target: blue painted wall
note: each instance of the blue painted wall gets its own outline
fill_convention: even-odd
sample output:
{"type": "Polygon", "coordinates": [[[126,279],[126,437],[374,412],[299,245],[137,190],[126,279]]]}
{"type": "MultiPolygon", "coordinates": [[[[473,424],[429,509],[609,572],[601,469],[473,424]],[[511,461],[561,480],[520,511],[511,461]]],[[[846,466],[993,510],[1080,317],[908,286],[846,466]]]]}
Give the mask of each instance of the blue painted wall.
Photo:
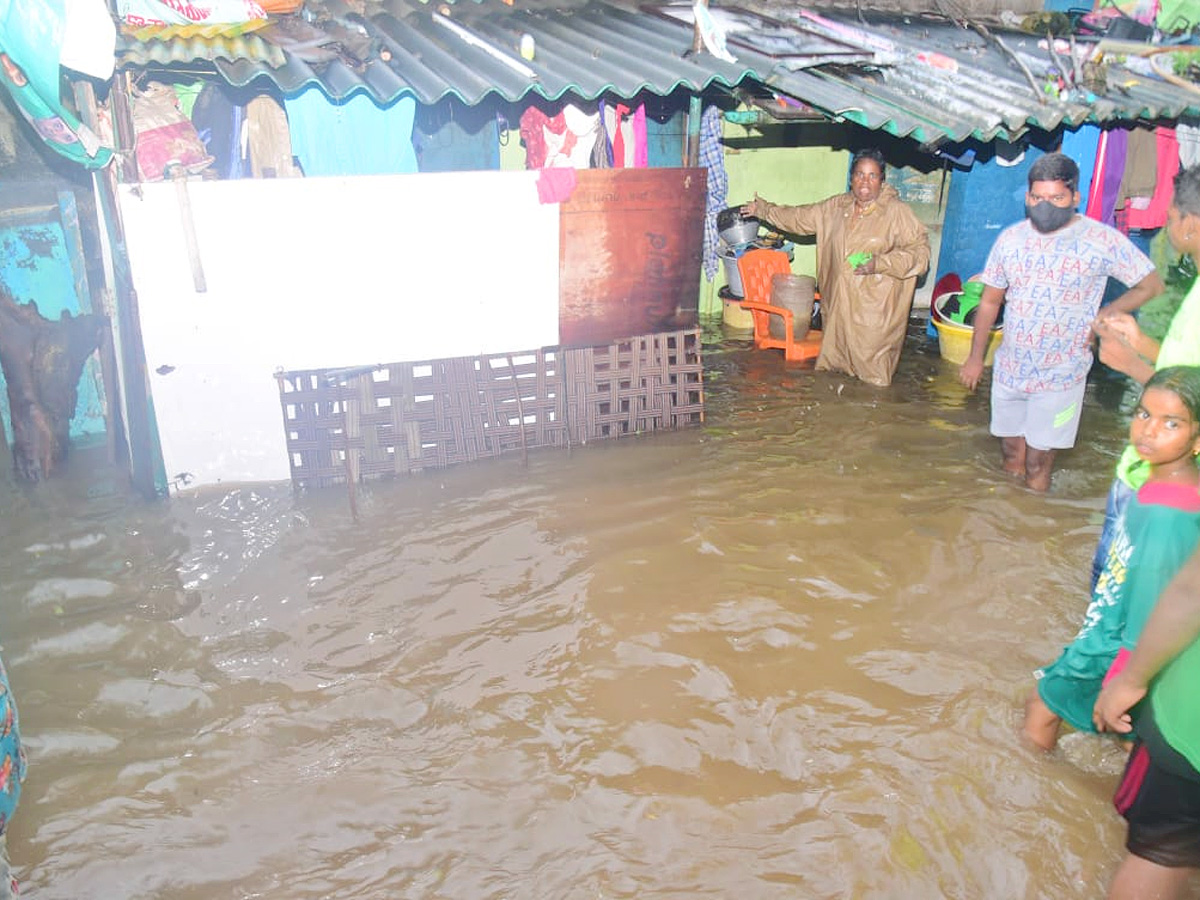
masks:
{"type": "MultiPolygon", "coordinates": [[[[66,237],[60,222],[48,220],[40,223],[0,227],[0,275],[13,298],[20,304],[36,299],[39,311],[46,319],[58,319],[63,311],[75,314],[91,310],[81,307],[66,237]]],[[[97,361],[94,355],[87,360],[78,387],[77,407],[70,424],[70,436],[73,440],[94,439],[104,434],[105,426],[102,381],[97,361]]],[[[12,436],[6,385],[0,372],[0,414],[6,439],[11,444],[12,436]]]]}
{"type": "Polygon", "coordinates": [[[994,158],[985,163],[977,161],[969,171],[953,171],[948,192],[937,278],[949,273],[957,273],[963,281],[982,270],[992,245],[1001,230],[1023,218],[1028,171],[1034,160],[1043,154],[1041,150],[1030,146],[1016,165],[1002,165],[994,158]]]}

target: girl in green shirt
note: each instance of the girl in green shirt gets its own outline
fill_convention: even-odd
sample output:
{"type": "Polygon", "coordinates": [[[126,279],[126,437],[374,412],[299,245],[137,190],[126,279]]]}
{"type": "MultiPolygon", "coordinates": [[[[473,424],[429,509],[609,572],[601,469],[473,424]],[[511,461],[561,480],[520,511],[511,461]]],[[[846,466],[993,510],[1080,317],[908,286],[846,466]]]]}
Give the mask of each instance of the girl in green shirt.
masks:
{"type": "Polygon", "coordinates": [[[1037,683],[1027,702],[1023,733],[1038,747],[1051,751],[1056,745],[1060,723],[1064,719],[1078,730],[1093,731],[1092,711],[1106,674],[1129,654],[1162,589],[1200,542],[1200,473],[1196,459],[1200,451],[1200,368],[1179,366],[1159,370],[1148,380],[1131,422],[1130,441],[1146,471],[1146,479],[1119,520],[1104,568],[1096,585],[1080,631],[1054,663],[1036,672],[1037,683]]]}

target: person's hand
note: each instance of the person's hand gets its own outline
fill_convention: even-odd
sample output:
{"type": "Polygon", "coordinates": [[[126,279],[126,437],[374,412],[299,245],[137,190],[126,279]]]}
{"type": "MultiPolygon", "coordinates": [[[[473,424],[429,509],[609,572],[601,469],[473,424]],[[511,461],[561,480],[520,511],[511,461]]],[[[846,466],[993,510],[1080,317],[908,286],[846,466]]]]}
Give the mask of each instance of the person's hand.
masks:
{"type": "Polygon", "coordinates": [[[974,391],[982,375],[984,364],[982,359],[976,359],[970,356],[959,369],[959,380],[969,390],[974,391]]]}
{"type": "Polygon", "coordinates": [[[1141,359],[1138,353],[1123,335],[1118,335],[1114,332],[1105,329],[1096,331],[1100,336],[1098,357],[1103,364],[1119,372],[1128,373],[1141,359]]]}
{"type": "Polygon", "coordinates": [[[1095,334],[1102,339],[1117,340],[1122,340],[1135,348],[1142,334],[1135,318],[1127,313],[1114,311],[1106,311],[1102,310],[1093,323],[1092,328],[1095,334]]]}
{"type": "Polygon", "coordinates": [[[756,192],[753,200],[744,204],[740,208],[740,213],[744,216],[749,216],[757,218],[763,218],[759,211],[759,206],[763,201],[756,192]]]}
{"type": "Polygon", "coordinates": [[[872,256],[860,264],[853,270],[855,275],[872,275],[876,274],[876,264],[875,257],[872,256]]]}
{"type": "Polygon", "coordinates": [[[1131,716],[1129,710],[1141,700],[1147,692],[1146,686],[1138,683],[1128,675],[1126,671],[1122,671],[1103,687],[1094,705],[1093,714],[1093,722],[1098,731],[1107,731],[1122,734],[1129,734],[1133,728],[1131,716]]]}

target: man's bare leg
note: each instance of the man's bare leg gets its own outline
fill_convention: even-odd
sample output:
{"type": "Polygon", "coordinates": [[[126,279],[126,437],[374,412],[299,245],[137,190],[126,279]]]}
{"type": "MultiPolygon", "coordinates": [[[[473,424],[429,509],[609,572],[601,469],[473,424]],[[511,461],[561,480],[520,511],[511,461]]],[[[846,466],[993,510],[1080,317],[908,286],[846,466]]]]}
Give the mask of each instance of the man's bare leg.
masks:
{"type": "Polygon", "coordinates": [[[1019,436],[1017,437],[1004,437],[1000,438],[1003,463],[1003,470],[1007,473],[1016,477],[1026,478],[1026,459],[1027,449],[1025,439],[1019,436]]]}
{"type": "Polygon", "coordinates": [[[1162,866],[1132,854],[1127,854],[1119,866],[1109,889],[1108,900],[1176,900],[1183,895],[1189,877],[1195,870],[1187,868],[1176,868],[1162,866]]]}
{"type": "Polygon", "coordinates": [[[1030,447],[1026,447],[1024,479],[1027,486],[1034,491],[1045,492],[1049,490],[1051,482],[1051,474],[1056,450],[1040,450],[1030,447]]]}

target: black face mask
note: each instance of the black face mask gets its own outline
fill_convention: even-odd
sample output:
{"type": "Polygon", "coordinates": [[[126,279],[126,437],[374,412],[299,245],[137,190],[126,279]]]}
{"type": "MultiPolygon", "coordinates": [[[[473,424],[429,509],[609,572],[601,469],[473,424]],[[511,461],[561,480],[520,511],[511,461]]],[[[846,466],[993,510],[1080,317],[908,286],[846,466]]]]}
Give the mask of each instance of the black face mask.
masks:
{"type": "Polygon", "coordinates": [[[1074,207],[1059,207],[1047,201],[1043,200],[1033,204],[1026,203],[1026,214],[1034,228],[1041,233],[1050,233],[1058,230],[1070,222],[1075,213],[1074,207]]]}

